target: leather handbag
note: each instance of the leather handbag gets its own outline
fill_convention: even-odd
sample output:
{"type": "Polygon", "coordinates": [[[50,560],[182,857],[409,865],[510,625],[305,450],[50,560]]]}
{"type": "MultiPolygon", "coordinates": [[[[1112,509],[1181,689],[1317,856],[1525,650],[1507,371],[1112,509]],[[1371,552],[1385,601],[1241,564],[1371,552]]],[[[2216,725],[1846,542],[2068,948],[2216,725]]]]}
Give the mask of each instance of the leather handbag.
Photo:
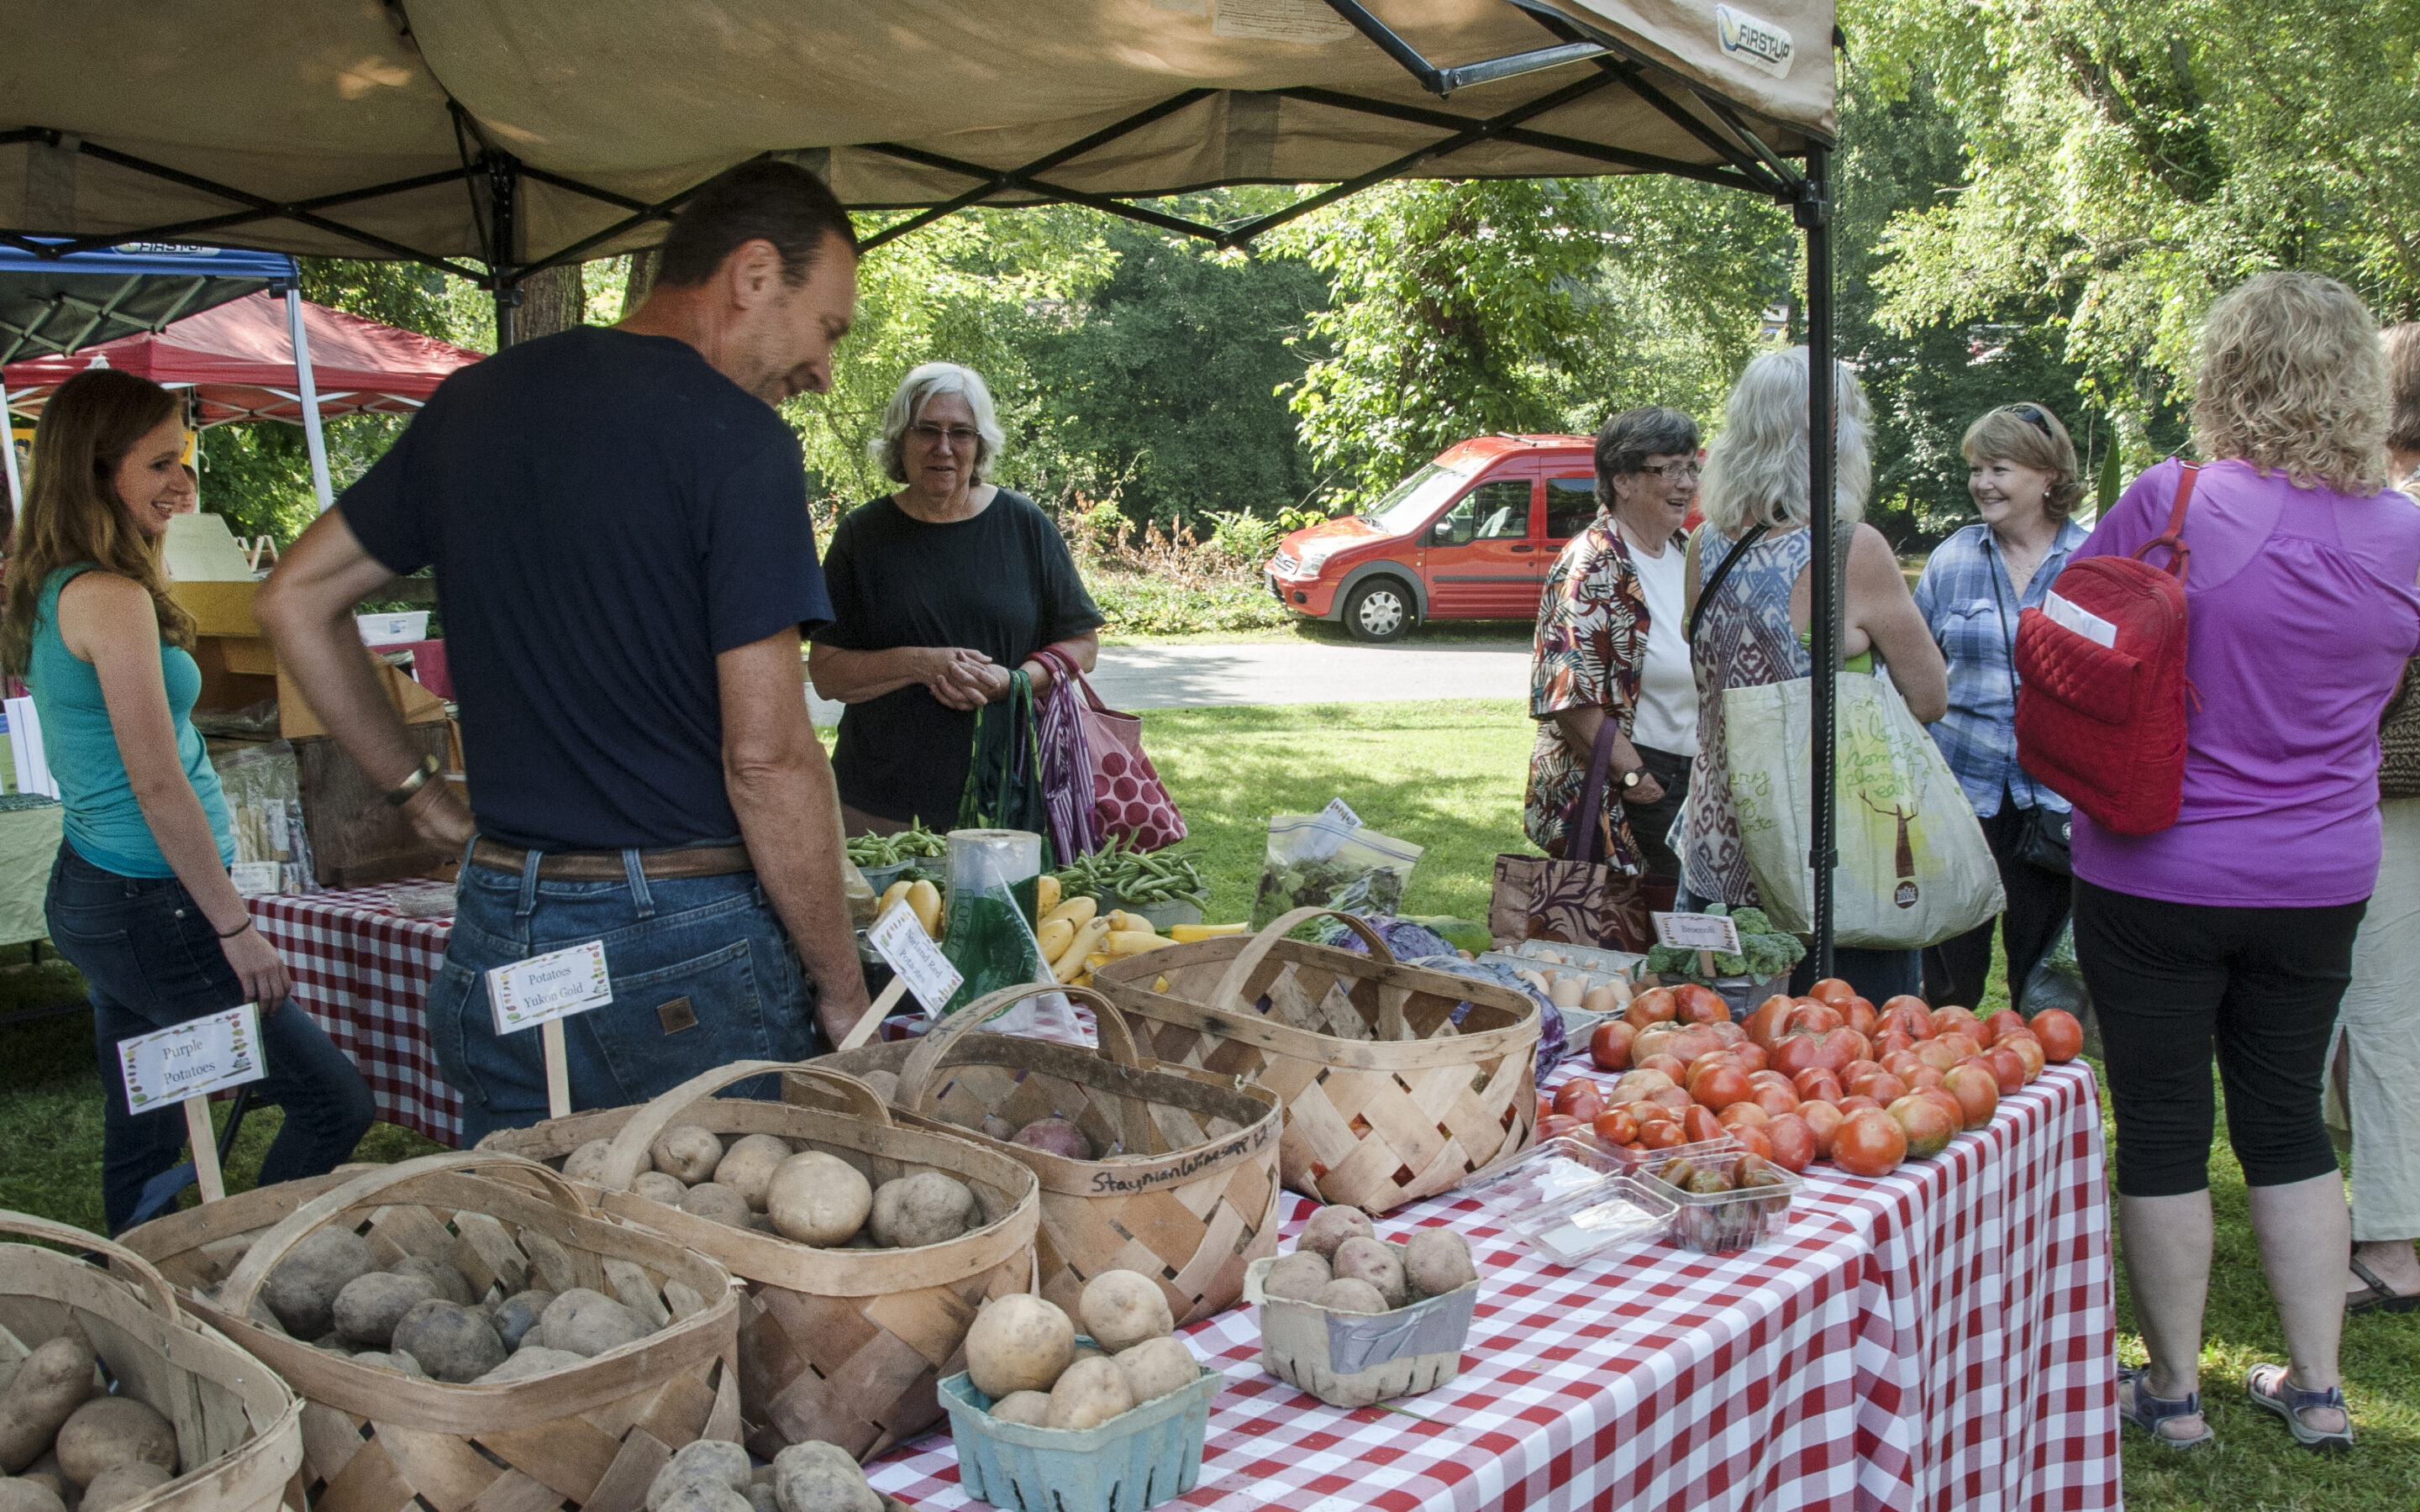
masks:
{"type": "Polygon", "coordinates": [[[2380,738],[2381,759],[2379,779],[2381,800],[2420,797],[2420,660],[2408,662],[2397,688],[2381,717],[2380,738]]]}
{"type": "MultiPolygon", "coordinates": [[[[1187,831],[1184,819],[1142,747],[1140,717],[1107,707],[1074,660],[1052,646],[1035,655],[1053,668],[1060,687],[1067,692],[1090,765],[1093,810],[1096,826],[1094,850],[1116,837],[1144,851],[1158,850],[1186,839],[1187,831]]],[[[1062,854],[1063,863],[1077,857],[1062,854]]]]}
{"type": "MultiPolygon", "coordinates": [[[[2072,875],[2071,848],[2071,812],[2040,805],[2024,810],[2028,816],[2013,848],[2013,859],[2061,876],[2072,875]]],[[[2015,670],[2015,641],[2001,597],[1997,573],[1992,578],[1995,611],[2002,629],[2009,658],[2007,669],[2013,708],[2019,694],[2015,670]]]]}
{"type": "Polygon", "coordinates": [[[1652,942],[1641,868],[1625,819],[1614,842],[1616,854],[1610,864],[1595,854],[1607,836],[1603,806],[1615,727],[1610,717],[1602,724],[1592,749],[1588,779],[1566,830],[1565,856],[1562,859],[1510,853],[1496,857],[1490,913],[1490,933],[1499,940],[1532,939],[1643,952],[1652,942]]]}

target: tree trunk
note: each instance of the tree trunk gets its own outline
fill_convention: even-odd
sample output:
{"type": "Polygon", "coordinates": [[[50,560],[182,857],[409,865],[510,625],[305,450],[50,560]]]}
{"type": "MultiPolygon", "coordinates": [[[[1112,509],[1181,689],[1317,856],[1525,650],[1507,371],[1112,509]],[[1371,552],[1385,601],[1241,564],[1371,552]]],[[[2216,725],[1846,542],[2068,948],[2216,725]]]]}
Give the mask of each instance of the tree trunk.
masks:
{"type": "Polygon", "coordinates": [[[628,318],[641,305],[651,289],[660,266],[661,254],[659,249],[648,249],[630,255],[621,314],[621,318],[628,318]]]}
{"type": "Polygon", "coordinates": [[[527,341],[556,333],[584,322],[584,289],[581,264],[573,263],[546,269],[527,278],[521,285],[522,302],[516,316],[515,341],[527,341]]]}

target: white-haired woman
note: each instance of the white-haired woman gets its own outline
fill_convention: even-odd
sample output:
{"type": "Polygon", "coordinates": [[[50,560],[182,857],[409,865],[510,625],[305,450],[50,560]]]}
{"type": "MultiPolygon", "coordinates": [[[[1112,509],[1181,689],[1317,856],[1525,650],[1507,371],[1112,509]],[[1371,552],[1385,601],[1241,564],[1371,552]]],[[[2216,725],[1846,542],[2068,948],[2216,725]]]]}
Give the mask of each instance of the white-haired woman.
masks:
{"type": "MultiPolygon", "coordinates": [[[[2254,1230],[2290,1358],[2248,1368],[2243,1386],[2307,1447],[2349,1449],[2352,1440],[2337,1369],[2350,1232],[2339,1165],[2321,1119],[2322,1070],[2383,849],[2377,787],[2380,718],[2420,640],[2420,510],[2385,484],[2388,386],[2375,322],[2358,296],[2335,280],[2296,271],[2257,275],[2218,300],[2204,321],[2192,416],[2200,465],[2186,504],[2187,678],[2194,690],[2179,819],[2156,833],[2125,837],[2073,815],[2074,928],[2078,960],[2101,1025],[2115,1127],[2118,1227],[2149,1367],[2120,1372],[2120,1413],[2168,1446],[2209,1441],[2197,1389],[2214,1235],[2207,1166],[2215,1121],[2214,1058],[2254,1230]]],[[[2132,556],[2164,532],[2185,475],[2173,458],[2137,477],[2074,557],[2132,556]]]]}
{"type": "MultiPolygon", "coordinates": [[[[1692,542],[1688,589],[1699,705],[1699,749],[1690,787],[1683,857],[1685,906],[1717,901],[1736,907],[1761,903],[1742,844],[1730,781],[1723,703],[1725,690],[1809,676],[1809,593],[1808,357],[1803,346],[1762,355],[1750,362],[1727,402],[1725,427],[1712,445],[1700,493],[1704,520],[1692,542]]],[[[1915,717],[1929,724],[1947,707],[1946,666],[1886,541],[1873,527],[1857,523],[1846,564],[1843,648],[1849,671],[1869,672],[1878,654],[1915,717]]],[[[1837,367],[1836,519],[1860,522],[1871,475],[1865,435],[1869,406],[1851,369],[1837,367]]],[[[1835,951],[1835,972],[1876,1004],[1918,988],[1918,951],[1843,949],[1835,951]]],[[[1802,966],[1792,992],[1811,986],[1812,964],[1802,966]]]]}
{"type": "Polygon", "coordinates": [[[1012,669],[1024,671],[1040,693],[1051,674],[1037,654],[1053,646],[1087,671],[1094,666],[1102,620],[1056,527],[1031,499],[984,481],[1004,440],[982,376],[954,363],[928,363],[910,371],[886,409],[876,455],[900,490],[855,509],[839,522],[823,566],[835,617],[814,636],[808,668],[818,693],[845,705],[832,764],[849,833],[893,833],[917,821],[940,830],[955,823],[970,766],[976,709],[1010,691],[1012,669]]]}

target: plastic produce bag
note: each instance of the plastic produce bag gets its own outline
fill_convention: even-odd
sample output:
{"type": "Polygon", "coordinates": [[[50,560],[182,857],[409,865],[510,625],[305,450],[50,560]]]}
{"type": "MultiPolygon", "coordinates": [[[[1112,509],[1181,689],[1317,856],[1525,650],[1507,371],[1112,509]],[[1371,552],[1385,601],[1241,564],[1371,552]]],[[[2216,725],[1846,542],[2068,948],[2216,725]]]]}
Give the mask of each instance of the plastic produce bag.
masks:
{"type": "Polygon", "coordinates": [[[2052,948],[2038,961],[2024,984],[2019,1010],[2026,1018],[2052,1009],[2065,1010],[2078,1019],[2084,1029],[2083,1053],[2097,1058],[2104,1055],[2090,995],[2077,962],[2071,917],[2063,926],[2052,948]]]}
{"type": "Polygon", "coordinates": [[[1256,931],[1282,914],[1302,907],[1322,907],[1357,914],[1395,914],[1422,847],[1362,827],[1334,808],[1320,814],[1274,815],[1270,821],[1264,862],[1251,920],[1256,931]]]}
{"type": "MultiPolygon", "coordinates": [[[[1836,793],[1838,862],[1835,892],[1835,940],[1841,946],[1874,949],[1919,949],[1956,936],[1997,916],[2007,906],[1995,862],[1962,788],[1939,749],[1884,675],[1838,676],[1836,793]]],[[[1723,695],[1729,775],[1743,850],[1774,928],[1792,934],[1811,933],[1811,678],[1728,689],[1723,695]]]]}

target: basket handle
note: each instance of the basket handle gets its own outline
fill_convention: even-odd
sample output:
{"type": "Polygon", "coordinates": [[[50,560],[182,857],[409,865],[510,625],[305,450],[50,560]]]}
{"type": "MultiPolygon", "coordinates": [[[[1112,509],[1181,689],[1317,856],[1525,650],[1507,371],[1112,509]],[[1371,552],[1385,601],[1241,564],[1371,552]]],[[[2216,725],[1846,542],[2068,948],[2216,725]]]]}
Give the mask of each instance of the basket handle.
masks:
{"type": "Polygon", "coordinates": [[[720,1066],[669,1089],[637,1110],[613,1138],[599,1176],[599,1184],[611,1192],[627,1192],[649,1159],[652,1145],[679,1117],[731,1085],[764,1074],[814,1072],[817,1077],[836,1084],[863,1118],[887,1125],[891,1120],[874,1090],[853,1078],[795,1063],[748,1060],[720,1066]]]}
{"type": "Polygon", "coordinates": [[[0,1232],[13,1233],[83,1250],[98,1251],[134,1273],[151,1294],[156,1309],[165,1315],[171,1326],[181,1326],[187,1321],[176,1300],[173,1287],[148,1260],[131,1249],[74,1227],[15,1211],[0,1210],[0,1232]]]}
{"type": "Polygon", "coordinates": [[[948,1015],[921,1037],[898,1075],[900,1105],[919,1116],[933,1117],[936,1078],[951,1047],[984,1023],[1022,1000],[1049,993],[1063,993],[1093,1009],[1097,1024],[1100,1055],[1125,1067],[1140,1067],[1141,1063],[1124,1016],[1105,995],[1094,989],[1063,983],[1017,983],[985,995],[959,1011],[948,1015]]]}
{"type": "MultiPolygon", "coordinates": [[[[1305,907],[1283,914],[1256,934],[1232,961],[1209,995],[1208,1006],[1232,1011],[1252,1012],[1252,1006],[1241,997],[1245,983],[1276,944],[1302,923],[1319,917],[1333,917],[1345,922],[1369,946],[1373,959],[1380,964],[1390,965],[1396,961],[1382,936],[1360,917],[1334,909],[1305,907]]],[[[1389,1041],[1404,1038],[1400,1001],[1382,993],[1380,999],[1380,1033],[1389,1041]]]]}
{"type": "Polygon", "coordinates": [[[425,1176],[490,1167],[503,1175],[527,1179],[564,1210],[584,1219],[596,1213],[571,1182],[543,1164],[501,1151],[477,1149],[424,1156],[369,1171],[304,1203],[261,1235],[249,1249],[222,1288],[220,1308],[239,1318],[247,1312],[271,1270],[306,1237],[331,1218],[392,1187],[407,1184],[425,1176]]]}

